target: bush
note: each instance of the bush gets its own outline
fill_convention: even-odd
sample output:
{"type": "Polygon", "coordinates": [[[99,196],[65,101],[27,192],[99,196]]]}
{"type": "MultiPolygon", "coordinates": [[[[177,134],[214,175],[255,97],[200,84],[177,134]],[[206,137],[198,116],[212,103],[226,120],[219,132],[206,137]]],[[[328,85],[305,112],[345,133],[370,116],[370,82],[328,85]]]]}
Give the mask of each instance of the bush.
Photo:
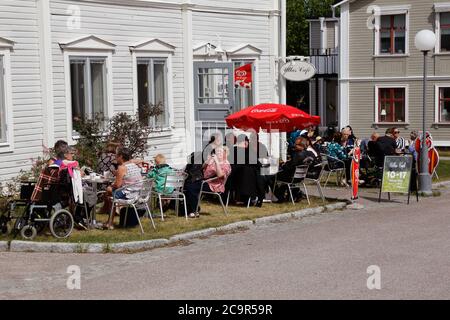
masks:
{"type": "Polygon", "coordinates": [[[123,112],[115,114],[111,119],[106,119],[98,114],[94,119],[79,121],[75,127],[79,135],[76,147],[78,152],[77,159],[81,164],[96,169],[97,161],[98,157],[105,149],[108,142],[113,142],[130,149],[135,157],[142,157],[146,155],[148,148],[148,144],[149,134],[154,131],[154,128],[148,126],[150,117],[156,117],[163,113],[161,105],[152,105],[148,104],[141,107],[136,115],[131,115],[123,112]]]}

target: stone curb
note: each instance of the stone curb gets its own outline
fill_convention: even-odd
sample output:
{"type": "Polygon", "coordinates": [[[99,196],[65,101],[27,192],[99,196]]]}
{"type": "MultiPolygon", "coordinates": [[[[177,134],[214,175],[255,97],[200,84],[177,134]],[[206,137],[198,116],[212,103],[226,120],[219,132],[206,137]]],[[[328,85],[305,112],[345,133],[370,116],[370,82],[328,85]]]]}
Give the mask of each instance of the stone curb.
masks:
{"type": "Polygon", "coordinates": [[[220,232],[225,231],[231,231],[244,228],[250,228],[254,226],[254,222],[250,220],[246,220],[248,221],[243,221],[237,222],[220,227],[216,228],[216,231],[220,232]]]}
{"type": "Polygon", "coordinates": [[[81,245],[73,243],[54,243],[36,242],[15,240],[10,242],[10,252],[39,252],[62,253],[72,253],[81,251],[81,245]]]}
{"type": "Polygon", "coordinates": [[[347,203],[340,202],[338,203],[332,204],[325,206],[325,210],[329,212],[337,210],[340,210],[346,207],[347,205],[347,203]]]}
{"type": "Polygon", "coordinates": [[[53,243],[14,240],[9,243],[4,241],[0,242],[0,252],[20,252],[75,253],[104,253],[108,252],[117,253],[129,253],[163,247],[172,243],[210,236],[218,232],[225,231],[231,231],[245,228],[248,229],[256,226],[279,222],[284,222],[292,219],[296,219],[332,211],[344,209],[347,205],[346,201],[315,208],[310,208],[290,213],[286,213],[273,216],[258,218],[253,221],[248,220],[233,223],[217,228],[210,228],[177,235],[173,236],[168,239],[158,239],[142,241],[108,244],[53,243]]]}
{"type": "Polygon", "coordinates": [[[433,184],[433,188],[449,187],[450,185],[450,181],[443,181],[445,182],[440,182],[433,184]]]}
{"type": "Polygon", "coordinates": [[[0,252],[5,252],[9,251],[9,243],[5,241],[0,241],[0,252]]]}
{"type": "Polygon", "coordinates": [[[110,252],[115,253],[120,253],[138,251],[147,250],[164,246],[168,244],[169,244],[169,240],[165,239],[154,239],[156,240],[137,241],[133,242],[119,243],[111,244],[109,245],[107,250],[110,252]]]}
{"type": "Polygon", "coordinates": [[[211,235],[217,232],[217,228],[207,228],[209,229],[200,230],[182,234],[173,236],[169,238],[168,243],[172,243],[182,241],[190,240],[195,238],[206,237],[211,235]]]}
{"type": "Polygon", "coordinates": [[[284,213],[286,214],[281,214],[273,216],[264,217],[255,219],[255,225],[262,225],[277,222],[281,222],[286,221],[293,218],[293,213],[284,213]]]}

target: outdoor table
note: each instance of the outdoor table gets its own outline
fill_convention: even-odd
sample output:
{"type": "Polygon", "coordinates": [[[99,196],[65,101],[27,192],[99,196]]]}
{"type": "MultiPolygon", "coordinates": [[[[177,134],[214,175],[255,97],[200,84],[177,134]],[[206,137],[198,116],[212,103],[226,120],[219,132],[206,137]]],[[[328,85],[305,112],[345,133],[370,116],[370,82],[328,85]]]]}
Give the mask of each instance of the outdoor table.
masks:
{"type": "MultiPolygon", "coordinates": [[[[108,185],[114,182],[114,178],[107,178],[99,176],[95,178],[91,178],[90,176],[85,176],[87,177],[82,178],[82,181],[87,183],[91,185],[95,194],[98,194],[98,186],[101,185],[108,185]]],[[[92,215],[92,225],[96,226],[96,207],[94,207],[92,215]]]]}

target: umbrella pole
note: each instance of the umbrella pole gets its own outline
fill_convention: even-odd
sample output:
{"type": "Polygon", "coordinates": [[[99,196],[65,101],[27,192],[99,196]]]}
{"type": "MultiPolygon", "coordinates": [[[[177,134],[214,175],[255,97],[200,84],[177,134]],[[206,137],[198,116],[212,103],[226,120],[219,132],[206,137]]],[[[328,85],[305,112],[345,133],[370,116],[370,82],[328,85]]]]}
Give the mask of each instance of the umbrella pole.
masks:
{"type": "Polygon", "coordinates": [[[269,139],[270,151],[270,156],[269,154],[270,158],[273,154],[272,145],[272,134],[271,125],[270,123],[269,135],[269,139]]]}

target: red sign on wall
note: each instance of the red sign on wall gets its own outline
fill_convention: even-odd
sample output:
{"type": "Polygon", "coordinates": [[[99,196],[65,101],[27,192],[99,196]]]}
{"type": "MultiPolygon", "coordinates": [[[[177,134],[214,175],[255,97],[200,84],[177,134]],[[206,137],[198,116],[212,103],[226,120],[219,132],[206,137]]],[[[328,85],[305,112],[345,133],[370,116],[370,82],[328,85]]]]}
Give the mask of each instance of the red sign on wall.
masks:
{"type": "Polygon", "coordinates": [[[234,79],[235,87],[238,87],[251,88],[252,84],[252,64],[250,63],[235,69],[234,75],[234,79]]]}

